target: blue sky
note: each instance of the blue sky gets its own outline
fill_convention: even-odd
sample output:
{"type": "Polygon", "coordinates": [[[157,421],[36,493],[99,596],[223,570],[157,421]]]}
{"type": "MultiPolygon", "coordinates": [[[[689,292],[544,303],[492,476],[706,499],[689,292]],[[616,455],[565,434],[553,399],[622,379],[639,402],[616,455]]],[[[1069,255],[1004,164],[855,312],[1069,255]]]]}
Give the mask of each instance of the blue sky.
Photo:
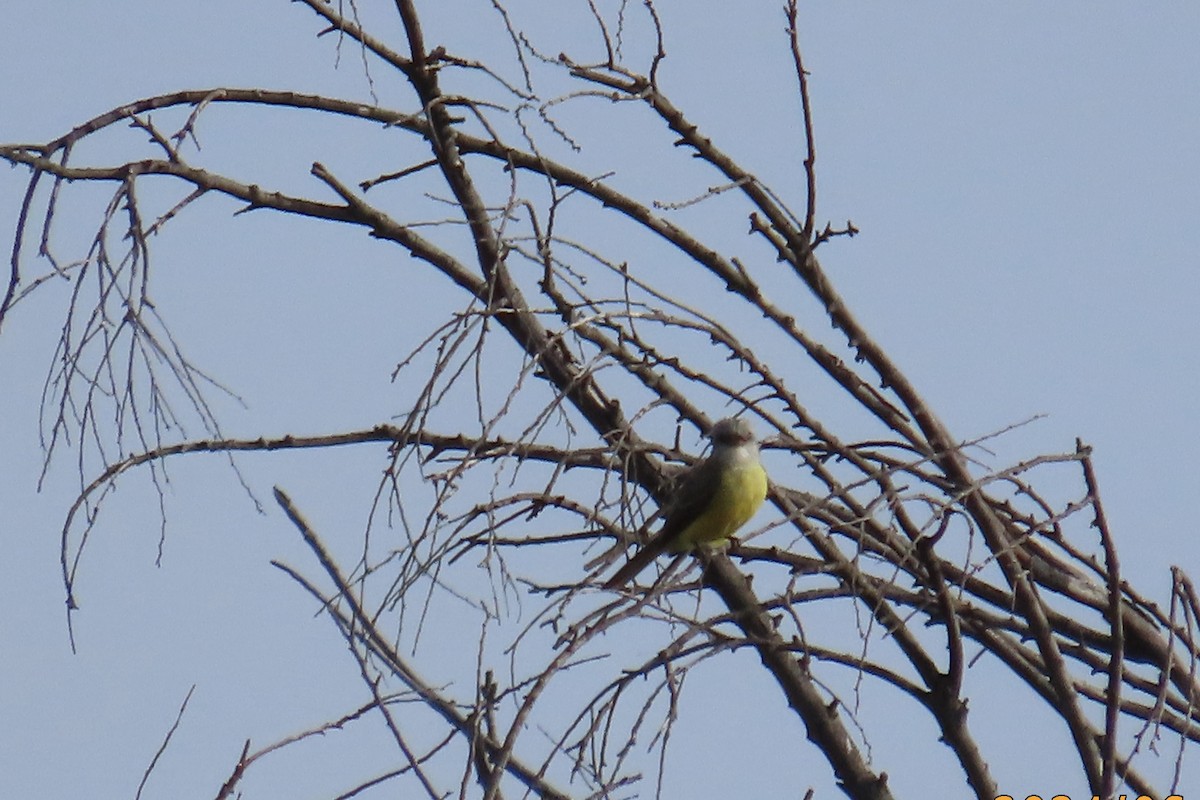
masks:
{"type": "MultiPolygon", "coordinates": [[[[849,302],[959,437],[967,440],[1039,416],[990,444],[992,466],[1074,447],[1075,436],[1094,446],[1106,506],[1128,579],[1160,603],[1168,600],[1169,566],[1200,571],[1190,498],[1200,487],[1195,469],[1200,229],[1200,9],[1185,5],[1073,4],[805,4],[801,24],[818,137],[819,223],[853,221],[862,235],[823,246],[821,260],[849,302]]],[[[130,796],[190,686],[197,687],[175,743],[149,785],[150,796],[214,795],[247,736],[258,746],[365,702],[354,668],[328,625],[269,560],[313,566],[295,533],[270,502],[270,485],[282,484],[322,530],[361,529],[383,461],[379,451],[247,457],[241,467],[268,513],[260,515],[216,456],[172,464],[164,558],[159,568],[157,501],[143,477],[123,478],[88,549],[76,626],[79,654],[68,652],[58,565],[59,530],[78,483],[70,454],[58,458],[38,495],[37,403],[67,296],[54,282],[19,306],[0,333],[0,536],[6,544],[0,590],[0,797],[130,796]]],[[[388,421],[408,392],[388,380],[425,305],[436,310],[444,284],[358,231],[257,215],[232,216],[231,204],[204,200],[156,243],[155,300],[194,359],[240,393],[250,408],[217,397],[214,405],[231,435],[311,433],[388,421]]],[[[0,29],[0,64],[10,79],[0,91],[0,143],[42,141],[125,101],[175,89],[256,85],[371,100],[356,54],[338,53],[311,13],[295,3],[49,2],[35,24],[0,29]]],[[[800,206],[801,138],[779,2],[661,8],[668,36],[662,86],[714,140],[800,206]]],[[[251,112],[233,121],[216,113],[201,126],[202,159],[320,197],[307,168],[316,159],[348,174],[371,174],[397,139],[251,112]]],[[[835,797],[820,761],[781,766],[768,742],[798,734],[769,683],[724,687],[722,673],[703,674],[727,727],[762,741],[760,765],[703,774],[707,789],[732,791],[764,772],[835,797]]],[[[1041,729],[1037,705],[1009,715],[1007,693],[975,700],[976,723],[997,750],[994,772],[1010,795],[1084,791],[1057,783],[1060,732],[1026,753],[1024,731],[1041,729]]],[[[384,765],[368,724],[265,763],[248,788],[304,787],[304,796],[327,797],[384,765]]],[[[873,750],[900,797],[925,789],[966,792],[945,753],[911,769],[910,739],[932,737],[924,720],[913,719],[873,750]]],[[[496,47],[490,2],[428,4],[429,36],[485,58],[496,47]]],[[[581,111],[579,135],[600,163],[622,164],[619,180],[670,202],[690,197],[692,184],[643,186],[644,174],[624,163],[623,139],[588,118],[606,119],[601,105],[581,111]]],[[[548,43],[558,35],[585,51],[586,32],[558,7],[523,19],[548,43]]],[[[703,721],[683,718],[678,748],[717,764],[725,750],[703,721]]],[[[0,185],[5,252],[25,183],[23,171],[4,170],[0,185]]],[[[411,96],[375,68],[381,104],[411,111],[411,96]]],[[[92,230],[82,223],[60,226],[64,252],[92,230]]],[[[389,3],[361,5],[394,37],[389,3]]],[[[814,386],[812,404],[835,415],[838,398],[814,386]]],[[[116,134],[95,146],[96,158],[122,150],[116,134]]],[[[430,633],[427,657],[435,662],[443,642],[430,633]]],[[[705,225],[702,210],[679,215],[705,225]]]]}

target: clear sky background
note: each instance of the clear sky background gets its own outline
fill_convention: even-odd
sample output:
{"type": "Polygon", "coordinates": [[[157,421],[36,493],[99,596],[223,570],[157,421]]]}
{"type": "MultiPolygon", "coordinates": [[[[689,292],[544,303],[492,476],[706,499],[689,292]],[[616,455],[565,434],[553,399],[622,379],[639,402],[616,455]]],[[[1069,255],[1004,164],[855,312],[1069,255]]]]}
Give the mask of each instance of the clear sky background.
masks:
{"type": "MultiPolygon", "coordinates": [[[[1043,452],[1070,451],[1077,436],[1095,447],[1101,487],[1127,579],[1160,603],[1167,600],[1171,565],[1200,576],[1195,530],[1199,279],[1200,224],[1200,8],[1190,3],[803,3],[801,25],[818,137],[818,222],[853,220],[862,235],[821,248],[822,262],[849,302],[960,438],[971,439],[1043,415],[992,444],[994,467],[1043,452]]],[[[37,405],[68,293],[52,283],[13,311],[0,339],[0,797],[130,797],[190,686],[197,687],[182,726],[145,796],[211,797],[225,778],[245,738],[262,745],[366,702],[354,666],[294,585],[267,563],[275,557],[313,568],[295,533],[269,501],[272,484],[283,484],[321,529],[361,529],[383,459],[365,450],[242,460],[247,481],[266,508],[261,516],[216,456],[181,460],[171,466],[166,541],[159,568],[157,500],[144,478],[123,479],[85,556],[75,656],[68,647],[59,566],[59,530],[78,482],[69,453],[54,464],[41,494],[37,405]]],[[[232,217],[229,203],[203,201],[156,244],[155,301],[190,355],[248,402],[214,401],[229,435],[319,433],[391,420],[403,393],[389,382],[411,317],[442,283],[358,231],[255,214],[232,217]]],[[[0,142],[40,142],[123,102],[180,88],[261,86],[371,100],[356,53],[338,55],[311,12],[289,2],[122,3],[46,0],[33,23],[0,26],[0,142]]],[[[712,138],[800,207],[801,143],[780,2],[662,2],[668,55],[659,78],[666,91],[712,138]]],[[[394,138],[341,140],[339,131],[259,112],[234,125],[202,127],[203,158],[320,197],[307,168],[315,159],[358,176],[394,138]]],[[[363,733],[353,730],[308,744],[262,768],[246,789],[304,787],[299,797],[331,797],[354,777],[385,768],[363,733]]],[[[992,717],[1000,785],[1012,795],[1084,791],[1055,782],[1062,754],[1036,736],[1037,710],[1006,715],[1004,694],[971,710],[992,717]]],[[[928,753],[931,727],[897,717],[895,738],[873,752],[899,796],[965,796],[966,787],[943,753],[928,753]],[[929,757],[928,767],[905,771],[894,765],[929,757]]],[[[429,41],[486,57],[497,26],[486,0],[423,3],[429,41]]],[[[712,687],[733,729],[768,740],[799,736],[773,686],[712,687]]],[[[764,746],[763,763],[703,780],[709,797],[744,786],[754,771],[789,773],[790,785],[837,796],[820,761],[797,768],[764,746]]],[[[0,171],[0,242],[7,254],[26,176],[20,169],[0,171]]],[[[529,19],[542,36],[571,42],[582,1],[529,19]]],[[[377,87],[382,105],[413,111],[411,94],[382,78],[377,87]]],[[[60,226],[63,252],[91,234],[91,217],[60,226]]],[[[385,18],[393,4],[364,0],[363,8],[385,18]]],[[[687,199],[663,185],[663,200],[687,199]]]]}

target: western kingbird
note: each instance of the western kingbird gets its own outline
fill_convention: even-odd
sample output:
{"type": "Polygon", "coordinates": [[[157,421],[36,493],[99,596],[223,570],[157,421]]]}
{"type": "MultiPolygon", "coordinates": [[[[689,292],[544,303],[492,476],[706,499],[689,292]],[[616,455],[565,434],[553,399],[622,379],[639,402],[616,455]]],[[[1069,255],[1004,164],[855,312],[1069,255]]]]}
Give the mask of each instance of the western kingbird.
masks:
{"type": "Polygon", "coordinates": [[[610,589],[623,585],[663,552],[682,553],[699,546],[713,546],[728,539],[753,516],[764,501],[767,489],[767,475],[760,461],[758,444],[748,423],[743,419],[725,418],[715,424],[710,435],[713,445],[711,455],[688,471],[666,506],[664,526],[603,586],[610,589]]]}

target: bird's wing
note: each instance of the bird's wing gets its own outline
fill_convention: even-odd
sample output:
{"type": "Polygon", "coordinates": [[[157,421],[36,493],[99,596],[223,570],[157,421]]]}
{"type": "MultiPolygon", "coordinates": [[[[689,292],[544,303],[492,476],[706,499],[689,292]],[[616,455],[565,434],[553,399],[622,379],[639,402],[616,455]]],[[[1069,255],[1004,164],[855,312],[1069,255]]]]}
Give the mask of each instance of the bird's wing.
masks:
{"type": "Polygon", "coordinates": [[[625,564],[603,586],[608,589],[619,587],[635,576],[659,555],[669,549],[687,527],[705,508],[711,500],[719,484],[721,467],[720,463],[710,456],[707,460],[689,469],[679,481],[665,510],[666,519],[661,529],[625,564]]]}
{"type": "Polygon", "coordinates": [[[710,455],[708,459],[690,469],[678,483],[665,512],[666,519],[660,531],[655,535],[654,540],[662,539],[665,547],[669,547],[698,516],[708,507],[719,487],[722,468],[720,461],[710,455]]]}

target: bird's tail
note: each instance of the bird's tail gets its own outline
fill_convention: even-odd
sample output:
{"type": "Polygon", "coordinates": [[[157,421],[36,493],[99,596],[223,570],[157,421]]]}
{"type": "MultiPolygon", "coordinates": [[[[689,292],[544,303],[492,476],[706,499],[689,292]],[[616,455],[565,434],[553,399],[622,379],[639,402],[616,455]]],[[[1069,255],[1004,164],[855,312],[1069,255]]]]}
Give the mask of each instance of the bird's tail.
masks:
{"type": "Polygon", "coordinates": [[[639,550],[610,578],[603,585],[603,589],[615,589],[622,586],[633,578],[665,551],[667,543],[660,537],[655,537],[639,550]]]}

